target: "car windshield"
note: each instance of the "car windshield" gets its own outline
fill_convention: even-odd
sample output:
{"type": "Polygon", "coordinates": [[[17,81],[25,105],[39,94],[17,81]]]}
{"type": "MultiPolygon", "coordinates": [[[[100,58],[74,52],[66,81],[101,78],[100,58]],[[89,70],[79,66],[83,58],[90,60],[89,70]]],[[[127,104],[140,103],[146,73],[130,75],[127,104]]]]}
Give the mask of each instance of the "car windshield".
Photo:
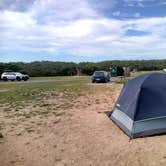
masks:
{"type": "Polygon", "coordinates": [[[18,72],[14,73],[19,76],[22,76],[22,74],[18,72]]]}
{"type": "Polygon", "coordinates": [[[104,76],[104,72],[96,72],[95,71],[94,76],[104,76]]]}

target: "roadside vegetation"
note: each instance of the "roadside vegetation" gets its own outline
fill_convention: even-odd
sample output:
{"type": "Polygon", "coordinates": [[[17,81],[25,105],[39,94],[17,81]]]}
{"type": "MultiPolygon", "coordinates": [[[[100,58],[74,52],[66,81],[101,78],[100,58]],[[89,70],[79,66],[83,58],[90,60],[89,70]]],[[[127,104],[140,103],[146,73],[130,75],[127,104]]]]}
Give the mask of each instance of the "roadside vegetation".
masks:
{"type": "Polygon", "coordinates": [[[142,71],[131,73],[131,77],[136,77],[143,74],[154,73],[163,73],[163,71],[159,70],[153,70],[155,71],[151,70],[153,71],[142,71]]]}
{"type": "Polygon", "coordinates": [[[31,77],[36,77],[36,76],[40,77],[59,76],[73,76],[78,74],[78,73],[82,75],[92,75],[95,70],[103,70],[110,71],[110,67],[118,66],[121,67],[130,67],[132,71],[134,68],[138,71],[154,71],[161,70],[165,68],[166,68],[166,60],[143,60],[127,61],[123,61],[115,60],[113,61],[106,61],[93,63],[91,62],[72,63],[70,62],[54,62],[44,61],[38,62],[24,63],[20,62],[16,63],[0,63],[0,74],[5,70],[11,70],[23,73],[23,74],[27,74],[31,77]]]}

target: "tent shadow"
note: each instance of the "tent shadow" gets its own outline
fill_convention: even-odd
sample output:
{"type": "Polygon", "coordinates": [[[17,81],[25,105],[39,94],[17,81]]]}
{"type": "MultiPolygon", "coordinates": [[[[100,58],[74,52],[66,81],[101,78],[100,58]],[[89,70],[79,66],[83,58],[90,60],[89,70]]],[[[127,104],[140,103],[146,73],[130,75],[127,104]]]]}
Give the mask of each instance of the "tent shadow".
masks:
{"type": "Polygon", "coordinates": [[[104,113],[110,118],[113,112],[114,111],[105,111],[104,113]]]}
{"type": "Polygon", "coordinates": [[[162,136],[166,136],[166,132],[164,133],[155,134],[151,135],[145,137],[153,137],[162,136]]]}

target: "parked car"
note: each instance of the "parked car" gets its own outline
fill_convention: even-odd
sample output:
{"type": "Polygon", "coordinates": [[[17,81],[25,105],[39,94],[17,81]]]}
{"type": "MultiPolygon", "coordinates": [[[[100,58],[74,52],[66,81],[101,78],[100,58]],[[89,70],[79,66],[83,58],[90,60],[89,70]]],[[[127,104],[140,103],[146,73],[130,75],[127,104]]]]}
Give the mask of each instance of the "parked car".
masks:
{"type": "Polygon", "coordinates": [[[26,81],[29,79],[29,76],[18,72],[4,72],[3,74],[2,72],[1,78],[2,80],[7,81],[9,80],[14,81],[16,80],[19,81],[23,80],[26,81]]]}
{"type": "Polygon", "coordinates": [[[166,73],[166,69],[163,69],[163,72],[166,73]]]}
{"type": "Polygon", "coordinates": [[[110,81],[110,75],[105,71],[95,71],[92,77],[92,83],[106,83],[110,81]]]}

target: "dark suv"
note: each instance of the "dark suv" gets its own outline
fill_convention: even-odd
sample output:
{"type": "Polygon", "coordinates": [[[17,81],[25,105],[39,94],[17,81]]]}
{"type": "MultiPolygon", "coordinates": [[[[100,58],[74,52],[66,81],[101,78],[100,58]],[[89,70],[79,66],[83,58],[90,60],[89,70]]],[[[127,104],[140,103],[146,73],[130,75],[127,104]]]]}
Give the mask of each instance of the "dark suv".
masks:
{"type": "Polygon", "coordinates": [[[92,83],[106,83],[110,81],[110,75],[105,71],[95,71],[92,77],[92,83]]]}

